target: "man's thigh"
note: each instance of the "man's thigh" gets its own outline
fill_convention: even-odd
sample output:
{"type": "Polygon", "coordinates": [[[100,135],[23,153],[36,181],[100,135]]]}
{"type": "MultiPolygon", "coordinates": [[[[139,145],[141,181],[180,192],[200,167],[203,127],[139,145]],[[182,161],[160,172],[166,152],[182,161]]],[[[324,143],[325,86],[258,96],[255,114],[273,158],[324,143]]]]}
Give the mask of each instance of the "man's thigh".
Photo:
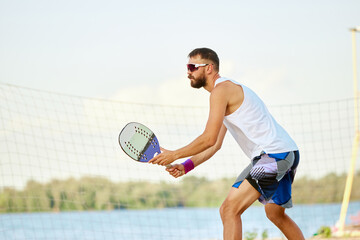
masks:
{"type": "Polygon", "coordinates": [[[232,187],[225,200],[223,204],[228,209],[229,209],[235,213],[239,213],[241,214],[253,203],[260,197],[260,193],[245,179],[236,189],[236,187],[232,187]]]}

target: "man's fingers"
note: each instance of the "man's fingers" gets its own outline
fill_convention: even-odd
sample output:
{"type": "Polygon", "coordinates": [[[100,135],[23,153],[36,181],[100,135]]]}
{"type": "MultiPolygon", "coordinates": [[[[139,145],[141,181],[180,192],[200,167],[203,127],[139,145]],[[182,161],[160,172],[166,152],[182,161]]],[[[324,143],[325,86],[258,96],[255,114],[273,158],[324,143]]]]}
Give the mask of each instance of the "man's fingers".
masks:
{"type": "Polygon", "coordinates": [[[154,157],[150,160],[149,159],[148,163],[152,163],[156,160],[156,156],[154,157]]]}
{"type": "Polygon", "coordinates": [[[173,172],[177,169],[173,167],[169,167],[171,168],[167,168],[165,169],[169,172],[173,172]]]}
{"type": "Polygon", "coordinates": [[[168,173],[171,175],[176,178],[177,178],[183,175],[183,171],[176,168],[170,172],[168,173]]]}
{"type": "Polygon", "coordinates": [[[165,166],[168,168],[169,167],[167,166],[172,167],[171,164],[168,164],[165,158],[164,160],[161,154],[160,154],[151,159],[148,163],[156,164],[160,165],[165,166]]]}
{"type": "Polygon", "coordinates": [[[157,155],[150,160],[149,163],[157,164],[156,163],[158,162],[159,158],[161,155],[162,154],[159,154],[157,155]]]}

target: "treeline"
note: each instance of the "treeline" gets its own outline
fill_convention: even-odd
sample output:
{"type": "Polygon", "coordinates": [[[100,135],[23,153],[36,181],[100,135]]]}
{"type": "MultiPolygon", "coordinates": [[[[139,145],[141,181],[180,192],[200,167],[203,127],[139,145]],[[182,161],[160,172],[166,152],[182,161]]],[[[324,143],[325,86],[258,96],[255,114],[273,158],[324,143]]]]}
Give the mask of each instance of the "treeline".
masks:
{"type": "MultiPolygon", "coordinates": [[[[0,213],[13,212],[69,211],[96,210],[131,209],[165,208],[168,207],[219,207],[226,196],[234,179],[224,179],[210,180],[192,176],[183,178],[179,183],[171,183],[161,182],[157,183],[145,182],[124,182],[114,183],[104,178],[91,178],[89,177],[78,179],[71,178],[66,180],[54,180],[46,184],[42,184],[35,181],[29,181],[23,190],[17,190],[13,188],[5,188],[0,190],[0,213]]],[[[340,175],[330,174],[326,176],[318,179],[302,178],[297,178],[293,186],[293,199],[295,203],[309,204],[312,203],[333,203],[342,201],[343,193],[346,179],[346,175],[340,175]]],[[[351,197],[352,201],[360,201],[360,172],[358,172],[354,180],[351,197]]]]}
{"type": "MultiPolygon", "coordinates": [[[[338,175],[332,173],[318,179],[305,178],[307,177],[299,178],[295,178],[295,181],[293,185],[293,199],[295,203],[303,204],[320,203],[338,203],[342,202],[344,193],[347,176],[346,174],[338,175]]],[[[360,201],[360,170],[355,175],[353,180],[350,201],[360,201]]]]}

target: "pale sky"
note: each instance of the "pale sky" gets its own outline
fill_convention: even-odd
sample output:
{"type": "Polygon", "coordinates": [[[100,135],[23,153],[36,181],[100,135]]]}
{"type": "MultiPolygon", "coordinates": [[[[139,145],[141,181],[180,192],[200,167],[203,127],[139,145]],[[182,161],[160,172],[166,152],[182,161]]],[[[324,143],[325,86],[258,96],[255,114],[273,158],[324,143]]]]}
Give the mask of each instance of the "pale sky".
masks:
{"type": "MultiPolygon", "coordinates": [[[[208,106],[208,92],[192,89],[187,78],[186,67],[188,53],[196,47],[209,47],[216,51],[220,58],[220,74],[242,83],[253,89],[269,105],[276,105],[325,102],[331,100],[347,99],[353,97],[352,50],[350,28],[360,25],[360,1],[307,0],[219,1],[125,1],[71,0],[55,1],[51,0],[13,1],[0,0],[0,82],[41,90],[79,96],[142,103],[151,103],[165,105],[208,106]]],[[[57,103],[55,95],[34,91],[29,95],[18,96],[17,91],[8,93],[11,104],[18,104],[13,112],[6,112],[3,125],[16,130],[4,135],[22,146],[4,169],[10,182],[16,176],[26,178],[30,165],[30,176],[53,177],[59,172],[57,165],[63,162],[62,154],[68,156],[73,151],[58,150],[56,160],[61,159],[55,165],[49,157],[30,159],[28,165],[17,164],[16,160],[25,161],[20,153],[25,152],[28,156],[50,143],[51,151],[59,140],[45,137],[29,139],[23,134],[29,131],[52,137],[60,126],[50,127],[78,116],[84,109],[74,108],[88,106],[81,103],[67,106],[63,111],[62,106],[48,106],[48,114],[60,115],[59,120],[39,124],[39,120],[28,113],[26,101],[33,107],[57,103]],[[31,161],[42,161],[39,170],[31,161]],[[36,93],[47,98],[38,98],[32,96],[36,93]],[[32,149],[34,141],[41,148],[32,149]],[[14,176],[9,173],[12,168],[16,172],[14,176]],[[18,174],[18,166],[24,169],[18,174]],[[23,109],[27,116],[20,115],[23,109]],[[39,128],[24,129],[35,126],[39,128]]],[[[69,161],[60,168],[60,173],[73,173],[72,168],[76,171],[98,171],[109,175],[114,166],[118,166],[119,159],[127,159],[128,169],[140,169],[139,165],[130,161],[124,156],[118,156],[121,152],[116,140],[117,135],[125,122],[136,120],[131,113],[114,111],[106,112],[114,115],[103,118],[104,108],[100,103],[101,107],[91,106],[85,117],[96,121],[105,120],[111,122],[97,123],[103,134],[101,138],[110,142],[100,146],[111,152],[111,157],[100,155],[99,161],[109,160],[109,165],[98,164],[86,158],[87,168],[72,167],[72,164],[81,164],[83,159],[79,157],[75,162],[69,161]]],[[[165,119],[171,116],[170,108],[166,107],[170,114],[147,116],[151,118],[160,118],[159,123],[166,127],[175,121],[186,122],[200,121],[201,117],[184,112],[185,118],[165,119]]],[[[164,141],[165,147],[183,145],[196,135],[191,127],[184,142],[170,137],[166,140],[166,134],[155,126],[164,141]]],[[[313,154],[311,146],[317,146],[312,142],[308,143],[307,132],[297,137],[299,144],[313,154]]],[[[82,126],[81,117],[70,123],[92,132],[92,124],[82,126]]],[[[70,139],[79,137],[82,142],[89,135],[79,136],[73,134],[70,139]]],[[[60,136],[60,142],[67,142],[68,136],[60,136]]],[[[119,177],[119,168],[114,168],[113,175],[119,177]]],[[[40,156],[47,156],[49,150],[44,149],[40,156]]],[[[357,36],[357,43],[360,50],[360,32],[357,36]]],[[[344,155],[352,151],[343,147],[344,155]]],[[[144,165],[142,171],[147,173],[149,168],[144,165]]],[[[311,162],[312,158],[305,155],[304,159],[311,162]]],[[[141,112],[139,119],[146,122],[141,112]]],[[[140,174],[148,179],[150,174],[140,174]]],[[[80,155],[87,151],[78,150],[80,155]]],[[[66,124],[59,128],[69,128],[66,124]]],[[[342,163],[341,170],[347,166],[342,163]]],[[[93,102],[87,98],[84,102],[93,102]]],[[[327,120],[328,125],[334,121],[327,120]]]]}
{"type": "MultiPolygon", "coordinates": [[[[233,79],[251,87],[270,105],[323,101],[353,97],[352,80],[352,52],[350,27],[360,26],[360,1],[309,0],[297,1],[292,0],[254,1],[189,1],[129,1],[67,0],[62,1],[46,0],[18,1],[0,0],[0,82],[7,83],[43,90],[64,93],[72,95],[140,102],[154,101],[173,105],[207,105],[207,94],[202,90],[191,89],[186,74],[187,55],[193,49],[199,47],[209,47],[216,51],[220,58],[220,74],[233,79]]],[[[358,44],[360,49],[360,34],[357,34],[358,44]]]]}

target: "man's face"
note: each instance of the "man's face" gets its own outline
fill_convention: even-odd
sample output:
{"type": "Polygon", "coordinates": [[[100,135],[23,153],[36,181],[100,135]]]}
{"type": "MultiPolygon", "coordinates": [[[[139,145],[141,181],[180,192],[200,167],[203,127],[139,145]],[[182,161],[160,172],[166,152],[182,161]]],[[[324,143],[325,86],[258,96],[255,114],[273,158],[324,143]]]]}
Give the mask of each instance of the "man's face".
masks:
{"type": "MultiPolygon", "coordinates": [[[[198,69],[193,71],[191,71],[188,69],[187,73],[189,78],[191,82],[190,83],[193,88],[200,88],[205,86],[206,84],[206,79],[205,74],[206,66],[201,66],[203,67],[198,67],[198,69]]],[[[199,55],[189,59],[188,64],[204,64],[205,62],[199,55]]]]}

